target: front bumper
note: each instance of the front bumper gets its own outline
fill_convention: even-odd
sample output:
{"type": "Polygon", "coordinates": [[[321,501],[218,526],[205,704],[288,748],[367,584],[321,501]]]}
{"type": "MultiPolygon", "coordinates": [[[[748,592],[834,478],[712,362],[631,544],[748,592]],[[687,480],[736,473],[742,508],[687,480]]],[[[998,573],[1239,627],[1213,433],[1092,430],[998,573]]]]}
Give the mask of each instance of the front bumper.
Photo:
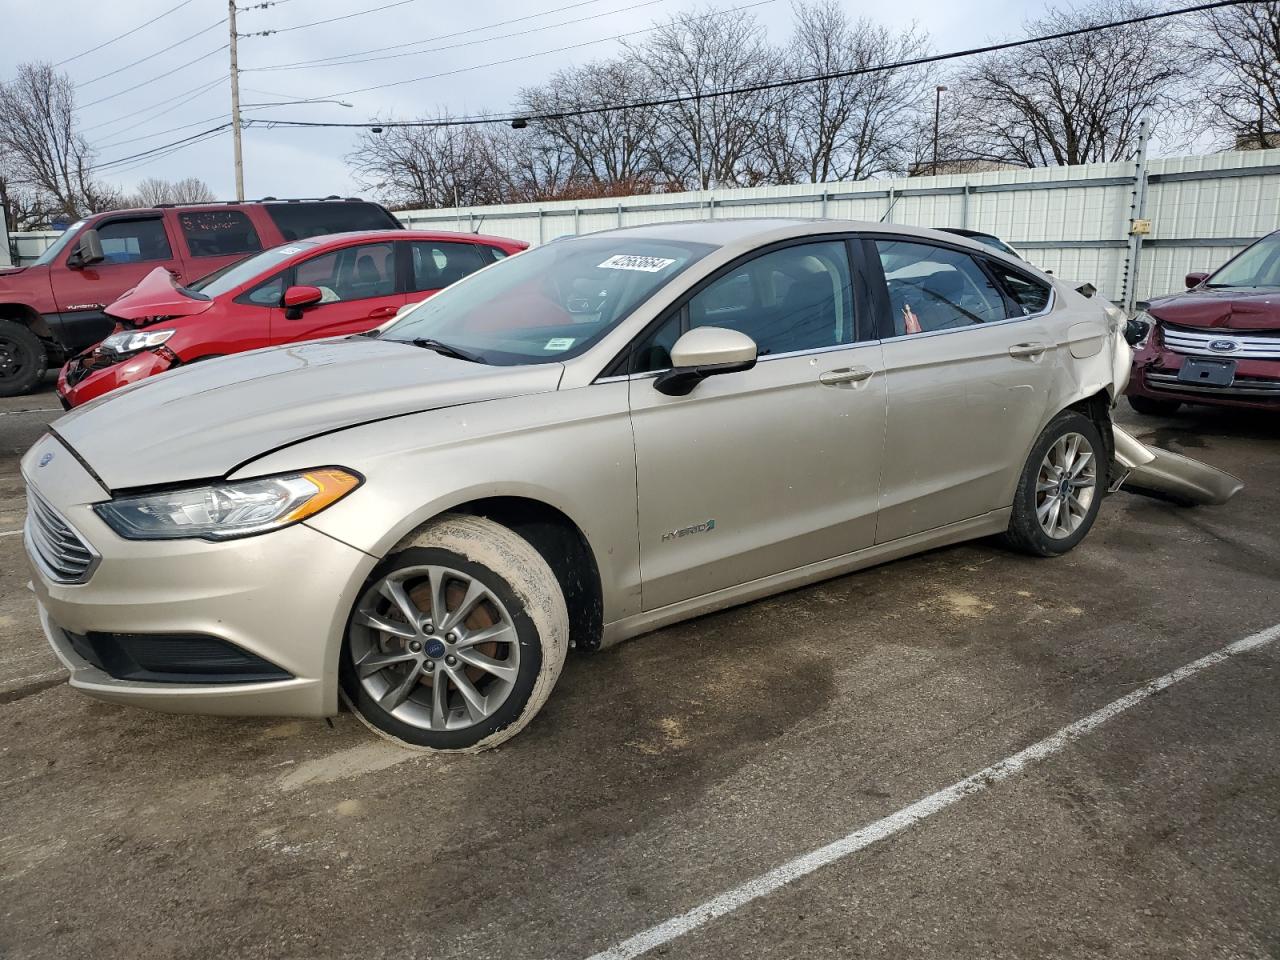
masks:
{"type": "MultiPolygon", "coordinates": [[[[1236,378],[1229,387],[1182,383],[1177,378],[1184,363],[1196,355],[1177,352],[1165,347],[1158,327],[1145,344],[1134,352],[1132,370],[1126,394],[1160,400],[1170,400],[1193,404],[1221,405],[1244,408],[1275,410],[1280,409],[1280,360],[1244,358],[1236,359],[1236,378]]],[[[1229,355],[1204,353],[1203,357],[1216,360],[1233,359],[1229,355]]]]}
{"type": "Polygon", "coordinates": [[[24,480],[69,523],[101,558],[85,583],[59,583],[34,559],[29,516],[26,544],[41,623],[53,650],[70,672],[70,685],[101,700],[172,712],[235,715],[327,716],[336,713],[338,656],[348,612],[376,560],[301,523],[266,535],[218,543],[193,540],[142,542],[123,540],[98,519],[90,507],[107,496],[82,466],[53,437],[46,437],[23,459],[24,480]],[[72,635],[106,634],[218,638],[281,669],[282,679],[208,683],[119,679],[77,652],[72,635]],[[35,466],[49,452],[55,455],[42,467],[35,466]]]}
{"type": "Polygon", "coordinates": [[[172,368],[173,362],[167,355],[151,350],[145,350],[120,362],[103,366],[90,355],[83,354],[68,361],[60,370],[56,388],[60,401],[65,409],[70,409],[97,398],[118,388],[144,379],[172,368]]]}

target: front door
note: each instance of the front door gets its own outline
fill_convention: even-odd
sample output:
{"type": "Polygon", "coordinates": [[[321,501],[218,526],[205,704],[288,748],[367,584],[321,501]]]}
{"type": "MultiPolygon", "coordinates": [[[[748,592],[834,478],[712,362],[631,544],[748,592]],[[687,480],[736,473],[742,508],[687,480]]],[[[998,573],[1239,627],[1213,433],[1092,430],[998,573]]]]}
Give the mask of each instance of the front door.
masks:
{"type": "MultiPolygon", "coordinates": [[[[888,387],[888,414],[877,542],[886,542],[1010,506],[1018,475],[1044,417],[1056,356],[1044,312],[1017,303],[973,255],[958,249],[906,240],[878,239],[866,245],[871,261],[881,264],[886,282],[879,298],[884,363],[888,387]]],[[[1043,308],[1049,305],[1049,288],[1041,286],[1043,308]]]]}
{"type": "Polygon", "coordinates": [[[301,310],[299,315],[290,316],[283,308],[272,312],[271,340],[277,344],[362,332],[389,320],[408,299],[397,280],[396,243],[385,241],[345,247],[323,253],[297,264],[294,269],[292,285],[318,287],[323,295],[320,303],[301,310]]]}
{"type": "Polygon", "coordinates": [[[855,291],[843,240],[785,246],[727,268],[635,347],[630,402],[637,465],[639,534],[644,608],[650,610],[854,551],[873,544],[885,416],[885,382],[878,343],[855,341],[855,291]],[[753,370],[709,377],[685,397],[666,396],[655,389],[652,373],[669,365],[669,349],[683,330],[698,326],[730,327],[750,335],[760,350],[753,370]]]}
{"type": "Polygon", "coordinates": [[[151,271],[161,266],[176,270],[179,265],[172,248],[162,214],[152,216],[110,220],[95,226],[105,255],[102,261],[74,269],[66,265],[67,260],[79,247],[73,243],[52,272],[53,290],[61,317],[60,338],[69,349],[76,351],[97,342],[111,332],[115,323],[103,313],[105,307],[135,286],[151,271]]]}

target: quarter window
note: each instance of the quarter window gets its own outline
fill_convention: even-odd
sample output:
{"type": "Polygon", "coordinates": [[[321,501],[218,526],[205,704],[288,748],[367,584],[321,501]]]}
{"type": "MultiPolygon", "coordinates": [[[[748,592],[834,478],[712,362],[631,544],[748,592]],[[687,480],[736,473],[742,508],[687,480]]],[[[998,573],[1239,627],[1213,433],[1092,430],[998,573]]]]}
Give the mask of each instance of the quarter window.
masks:
{"type": "Polygon", "coordinates": [[[248,217],[242,212],[230,210],[182,211],[177,217],[192,257],[222,256],[260,252],[262,246],[256,231],[248,217]]]}
{"type": "Polygon", "coordinates": [[[97,230],[102,246],[105,262],[113,264],[168,260],[173,258],[163,221],[158,218],[140,220],[118,220],[104,224],[97,230]]]}
{"type": "Polygon", "coordinates": [[[470,243],[440,242],[412,242],[411,253],[414,291],[438,290],[485,266],[488,261],[482,258],[479,246],[470,243]]]}
{"type": "Polygon", "coordinates": [[[993,281],[970,255],[945,248],[913,242],[876,240],[876,245],[887,283],[895,336],[901,336],[957,328],[1006,319],[1005,299],[993,281]]]}
{"type": "Polygon", "coordinates": [[[306,260],[296,267],[294,283],[298,285],[319,287],[323,295],[321,303],[358,300],[392,295],[395,291],[395,245],[391,243],[377,243],[344,248],[306,260]]]}
{"type": "Polygon", "coordinates": [[[1039,313],[1048,307],[1050,295],[1050,287],[1018,271],[1013,270],[1002,263],[988,262],[987,266],[993,272],[1004,287],[1015,306],[1010,312],[1011,317],[1024,316],[1039,313]]]}

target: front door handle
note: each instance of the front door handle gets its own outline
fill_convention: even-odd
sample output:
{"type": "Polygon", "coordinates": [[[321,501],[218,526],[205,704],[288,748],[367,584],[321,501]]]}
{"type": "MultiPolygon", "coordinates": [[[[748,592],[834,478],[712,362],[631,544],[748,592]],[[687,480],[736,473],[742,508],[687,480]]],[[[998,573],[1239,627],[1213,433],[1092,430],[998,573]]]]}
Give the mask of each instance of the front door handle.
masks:
{"type": "Polygon", "coordinates": [[[836,369],[824,372],[818,377],[821,384],[828,385],[839,385],[864,381],[873,376],[874,371],[866,367],[853,367],[836,369]]]}
{"type": "Polygon", "coordinates": [[[1036,342],[1027,342],[1011,346],[1008,351],[1009,355],[1016,358],[1035,358],[1045,353],[1048,348],[1047,344],[1036,342]]]}

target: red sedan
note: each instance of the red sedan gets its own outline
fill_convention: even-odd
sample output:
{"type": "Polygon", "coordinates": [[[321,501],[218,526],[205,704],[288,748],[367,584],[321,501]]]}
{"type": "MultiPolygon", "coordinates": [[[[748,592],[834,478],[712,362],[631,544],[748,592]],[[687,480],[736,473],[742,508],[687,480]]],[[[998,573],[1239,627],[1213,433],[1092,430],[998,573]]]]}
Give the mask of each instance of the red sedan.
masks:
{"type": "Polygon", "coordinates": [[[417,303],[456,280],[529,246],[521,241],[471,234],[394,230],[383,230],[330,235],[292,242],[250,256],[182,288],[164,268],[156,269],[104,311],[117,321],[115,331],[99,344],[70,359],[59,374],[57,390],[64,407],[72,408],[121,387],[184,364],[267,346],[362,332],[385,323],[407,304],[417,303]]]}

